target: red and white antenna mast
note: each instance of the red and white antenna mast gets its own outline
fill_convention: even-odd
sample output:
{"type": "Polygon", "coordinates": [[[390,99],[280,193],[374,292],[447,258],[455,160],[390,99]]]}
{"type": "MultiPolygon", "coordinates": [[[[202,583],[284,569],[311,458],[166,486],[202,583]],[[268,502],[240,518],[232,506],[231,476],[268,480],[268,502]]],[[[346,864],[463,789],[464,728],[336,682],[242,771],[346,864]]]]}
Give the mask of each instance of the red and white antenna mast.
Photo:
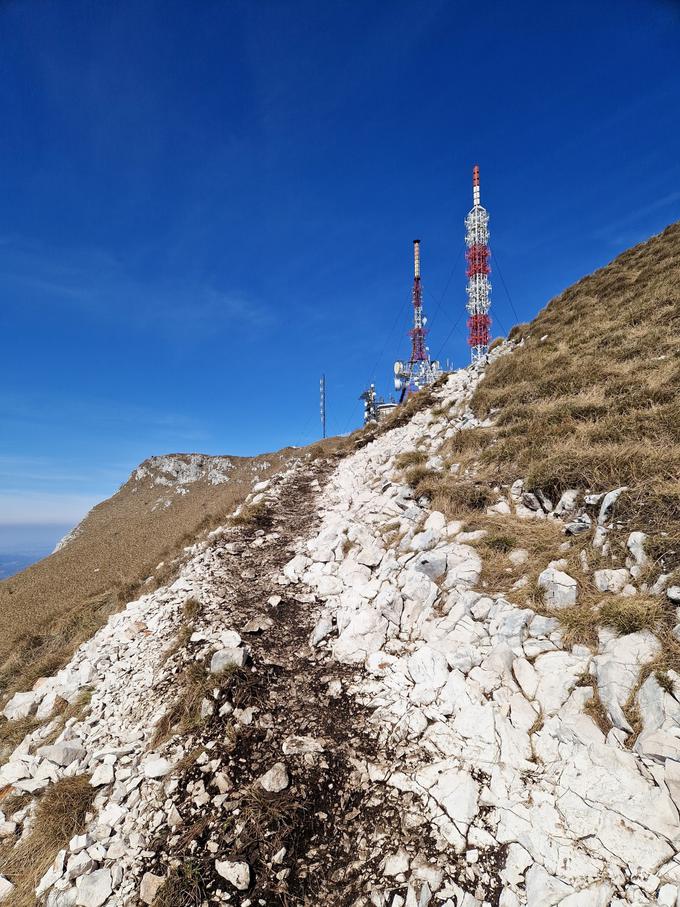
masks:
{"type": "Polygon", "coordinates": [[[491,321],[489,314],[491,285],[488,276],[490,272],[489,259],[489,214],[480,202],[480,189],[479,168],[476,164],[473,169],[473,206],[466,218],[466,254],[468,283],[466,289],[468,300],[467,304],[469,337],[468,342],[471,348],[472,363],[485,359],[488,352],[491,321]]]}
{"type": "Polygon", "coordinates": [[[412,293],[412,297],[414,312],[414,327],[409,332],[412,342],[411,363],[425,362],[428,358],[425,342],[426,331],[424,327],[422,308],[422,293],[420,273],[420,255],[419,251],[420,241],[416,238],[413,242],[414,252],[414,281],[412,293]]]}
{"type": "Polygon", "coordinates": [[[410,393],[418,390],[434,382],[441,374],[439,363],[431,360],[425,341],[427,331],[425,327],[426,319],[423,315],[421,278],[420,273],[420,240],[414,240],[414,280],[412,294],[412,298],[414,313],[414,327],[408,332],[411,339],[411,354],[408,362],[400,361],[395,362],[394,368],[395,380],[395,388],[401,391],[400,402],[410,393]]]}

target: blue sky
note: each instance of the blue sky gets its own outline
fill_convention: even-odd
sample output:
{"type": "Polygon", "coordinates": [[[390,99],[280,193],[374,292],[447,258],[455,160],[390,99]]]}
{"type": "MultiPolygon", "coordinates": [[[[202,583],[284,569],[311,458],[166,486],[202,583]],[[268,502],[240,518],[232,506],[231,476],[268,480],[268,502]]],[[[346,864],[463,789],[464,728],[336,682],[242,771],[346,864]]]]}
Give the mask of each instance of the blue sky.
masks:
{"type": "Polygon", "coordinates": [[[471,203],[470,171],[480,163],[483,201],[491,213],[494,333],[505,333],[515,321],[529,319],[562,288],[680,216],[680,9],[678,3],[629,0],[565,4],[485,2],[229,2],[158,0],[11,0],[0,4],[0,182],[0,523],[74,523],[93,502],[111,494],[140,460],[169,451],[251,454],[318,437],[318,380],[326,372],[330,433],[345,431],[360,424],[359,392],[372,380],[389,393],[392,361],[408,353],[412,238],[420,237],[431,351],[460,365],[468,360],[464,329],[463,219],[471,203]]]}

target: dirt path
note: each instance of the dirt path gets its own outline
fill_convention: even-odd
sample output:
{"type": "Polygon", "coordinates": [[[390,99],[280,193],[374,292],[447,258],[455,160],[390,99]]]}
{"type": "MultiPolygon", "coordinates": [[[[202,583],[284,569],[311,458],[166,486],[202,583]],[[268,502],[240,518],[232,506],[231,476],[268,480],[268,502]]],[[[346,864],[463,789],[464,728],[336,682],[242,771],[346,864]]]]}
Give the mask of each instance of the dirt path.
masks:
{"type": "Polygon", "coordinates": [[[316,618],[311,596],[298,586],[279,587],[274,580],[293,553],[292,543],[316,525],[315,495],[330,466],[318,465],[309,474],[288,479],[268,509],[265,528],[242,527],[228,534],[228,549],[224,573],[217,580],[223,592],[222,605],[207,607],[201,621],[239,630],[250,651],[250,663],[223,680],[215,697],[214,712],[187,741],[187,764],[171,797],[183,824],[150,844],[149,870],[164,876],[171,867],[171,879],[161,896],[168,905],[198,904],[221,889],[228,903],[274,905],[306,904],[353,905],[378,885],[383,889],[382,862],[403,835],[401,820],[405,803],[398,804],[396,792],[369,783],[367,765],[377,761],[376,731],[367,719],[369,713],[345,692],[356,671],[335,661],[324,651],[310,648],[308,639],[316,618]],[[215,860],[243,861],[250,867],[250,886],[239,892],[216,872],[215,860]],[[286,764],[290,784],[280,792],[268,794],[256,780],[280,761],[286,764]],[[266,629],[248,634],[243,628],[254,620],[266,629]],[[275,606],[268,604],[273,595],[282,598],[275,606]],[[322,751],[291,753],[290,749],[322,751]]]}

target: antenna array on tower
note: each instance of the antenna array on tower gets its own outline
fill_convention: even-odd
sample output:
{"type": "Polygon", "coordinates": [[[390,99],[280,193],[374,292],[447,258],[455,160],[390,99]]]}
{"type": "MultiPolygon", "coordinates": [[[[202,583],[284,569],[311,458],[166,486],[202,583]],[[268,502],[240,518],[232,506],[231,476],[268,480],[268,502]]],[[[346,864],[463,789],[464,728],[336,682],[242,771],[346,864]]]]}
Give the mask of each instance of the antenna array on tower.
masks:
{"type": "Polygon", "coordinates": [[[469,314],[468,323],[469,334],[468,341],[471,348],[472,363],[484,358],[488,353],[491,319],[489,315],[491,286],[488,276],[490,272],[489,259],[489,214],[480,202],[480,189],[479,168],[476,164],[473,170],[473,207],[466,218],[466,254],[468,283],[466,290],[468,298],[467,309],[469,314]]]}
{"type": "Polygon", "coordinates": [[[396,361],[394,367],[395,388],[400,391],[400,403],[407,394],[416,391],[434,382],[441,372],[438,362],[430,360],[429,351],[425,342],[426,333],[425,324],[426,320],[423,315],[421,278],[420,273],[420,240],[414,240],[414,281],[412,293],[414,316],[414,327],[408,332],[411,339],[411,354],[408,361],[396,361]]]}

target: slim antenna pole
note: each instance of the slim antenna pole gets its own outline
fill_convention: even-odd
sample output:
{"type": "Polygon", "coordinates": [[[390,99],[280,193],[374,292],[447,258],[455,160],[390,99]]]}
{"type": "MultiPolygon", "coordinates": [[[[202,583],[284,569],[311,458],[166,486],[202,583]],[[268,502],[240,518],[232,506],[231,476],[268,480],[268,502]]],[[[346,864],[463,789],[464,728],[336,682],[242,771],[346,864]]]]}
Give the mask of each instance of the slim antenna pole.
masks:
{"type": "Polygon", "coordinates": [[[320,381],[320,413],[322,428],[322,437],[326,439],[326,382],[325,375],[322,375],[320,381]]]}

